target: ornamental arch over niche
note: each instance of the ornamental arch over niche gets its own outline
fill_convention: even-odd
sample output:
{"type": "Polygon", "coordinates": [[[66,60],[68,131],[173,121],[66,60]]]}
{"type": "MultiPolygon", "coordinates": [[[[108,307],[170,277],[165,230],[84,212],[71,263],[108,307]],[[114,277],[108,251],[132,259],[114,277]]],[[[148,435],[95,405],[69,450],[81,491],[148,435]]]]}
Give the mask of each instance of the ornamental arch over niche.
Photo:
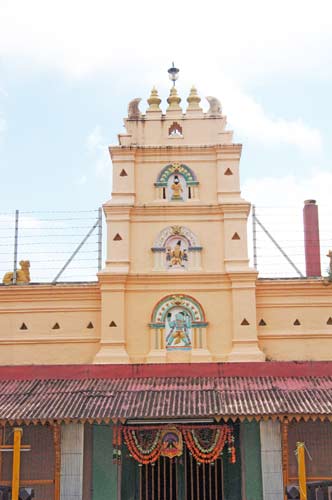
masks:
{"type": "Polygon", "coordinates": [[[204,360],[209,360],[210,355],[207,349],[206,332],[207,323],[204,311],[200,303],[194,298],[188,295],[173,294],[162,298],[155,306],[153,310],[150,324],[151,338],[151,348],[149,356],[149,361],[163,361],[165,356],[171,352],[181,352],[185,351],[190,352],[194,356],[202,356],[204,360]]]}
{"type": "Polygon", "coordinates": [[[154,271],[184,271],[188,270],[193,271],[201,269],[201,252],[202,248],[196,235],[188,227],[175,225],[167,227],[160,232],[153,245],[152,250],[154,257],[154,271]]]}
{"type": "Polygon", "coordinates": [[[198,199],[198,187],[199,183],[194,172],[186,165],[178,163],[172,163],[164,167],[159,174],[156,183],[155,181],[156,193],[156,198],[162,200],[183,202],[185,201],[198,199]]]}

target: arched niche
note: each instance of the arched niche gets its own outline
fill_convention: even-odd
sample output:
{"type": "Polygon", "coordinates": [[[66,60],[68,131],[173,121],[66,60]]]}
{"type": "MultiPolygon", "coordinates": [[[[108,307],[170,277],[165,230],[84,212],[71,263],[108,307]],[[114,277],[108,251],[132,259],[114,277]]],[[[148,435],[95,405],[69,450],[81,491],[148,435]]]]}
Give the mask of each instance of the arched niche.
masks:
{"type": "Polygon", "coordinates": [[[156,191],[156,199],[175,202],[184,202],[190,200],[194,200],[198,199],[198,187],[199,183],[194,172],[186,165],[178,163],[167,164],[161,171],[155,183],[156,191]]]}
{"type": "Polygon", "coordinates": [[[188,228],[184,226],[168,226],[160,232],[154,243],[152,250],[154,257],[154,265],[153,269],[156,271],[181,272],[189,270],[193,271],[201,269],[201,254],[202,248],[196,235],[188,228]]]}
{"type": "Polygon", "coordinates": [[[208,325],[203,308],[196,299],[188,295],[184,295],[177,294],[163,297],[155,306],[152,313],[150,326],[151,338],[151,350],[148,359],[152,361],[155,359],[161,361],[168,353],[188,351],[195,356],[202,356],[207,359],[210,355],[207,349],[206,334],[206,329],[208,325]]]}

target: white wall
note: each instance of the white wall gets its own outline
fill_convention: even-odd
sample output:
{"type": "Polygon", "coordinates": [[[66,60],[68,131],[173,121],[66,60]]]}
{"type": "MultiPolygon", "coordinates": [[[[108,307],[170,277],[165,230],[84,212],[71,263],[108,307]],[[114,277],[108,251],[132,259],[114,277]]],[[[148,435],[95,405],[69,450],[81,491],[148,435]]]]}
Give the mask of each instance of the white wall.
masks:
{"type": "Polygon", "coordinates": [[[264,500],[283,500],[283,485],[282,464],[281,437],[280,424],[278,421],[274,422],[270,421],[261,421],[260,426],[261,450],[262,479],[263,481],[263,496],[264,500]]]}
{"type": "Polygon", "coordinates": [[[82,500],[83,470],[83,455],[84,433],[84,428],[83,424],[66,424],[61,427],[61,500],[82,500]]]}

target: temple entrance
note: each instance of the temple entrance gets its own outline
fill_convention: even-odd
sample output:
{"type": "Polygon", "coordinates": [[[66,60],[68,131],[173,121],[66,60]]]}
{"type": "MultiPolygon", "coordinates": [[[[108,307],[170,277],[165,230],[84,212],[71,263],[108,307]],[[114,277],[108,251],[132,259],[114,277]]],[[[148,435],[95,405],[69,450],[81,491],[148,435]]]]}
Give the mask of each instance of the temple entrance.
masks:
{"type": "MultiPolygon", "coordinates": [[[[234,475],[235,468],[240,467],[237,457],[235,439],[238,443],[238,432],[234,425],[223,424],[219,425],[213,424],[208,426],[196,425],[180,425],[163,428],[158,426],[149,426],[143,427],[125,426],[122,431],[127,448],[135,464],[137,489],[139,494],[137,500],[221,500],[234,497],[229,494],[229,478],[234,475]]],[[[238,490],[240,484],[235,488],[230,489],[238,490]]]]}
{"type": "Polygon", "coordinates": [[[177,500],[182,497],[185,500],[223,500],[223,461],[219,458],[214,463],[208,464],[198,463],[188,450],[184,450],[183,456],[172,460],[161,456],[154,464],[140,466],[139,479],[139,500],[177,500]]]}
{"type": "Polygon", "coordinates": [[[223,462],[221,458],[218,458],[214,463],[208,464],[201,464],[196,461],[187,449],[184,455],[185,461],[185,500],[223,500],[224,497],[223,492],[223,462]]]}
{"type": "Polygon", "coordinates": [[[170,460],[164,457],[160,457],[155,464],[140,466],[139,478],[140,488],[140,500],[178,500],[179,475],[179,459],[170,460]]]}

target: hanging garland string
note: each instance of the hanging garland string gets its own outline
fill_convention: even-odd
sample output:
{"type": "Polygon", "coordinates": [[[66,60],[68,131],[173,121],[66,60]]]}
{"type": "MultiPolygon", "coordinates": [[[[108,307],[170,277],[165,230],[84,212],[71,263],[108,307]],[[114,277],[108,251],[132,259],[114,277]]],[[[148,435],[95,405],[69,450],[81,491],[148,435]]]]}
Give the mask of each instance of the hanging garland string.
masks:
{"type": "Polygon", "coordinates": [[[123,429],[124,439],[131,455],[135,460],[142,464],[151,464],[155,462],[159,457],[161,452],[162,442],[160,438],[161,434],[160,430],[153,431],[135,430],[128,428],[124,427],[123,429]],[[142,440],[143,433],[147,434],[147,431],[150,435],[150,439],[148,443],[142,440]]]}
{"type": "MultiPolygon", "coordinates": [[[[230,463],[236,463],[236,453],[234,443],[234,438],[232,428],[228,425],[192,426],[176,426],[182,433],[186,446],[197,462],[209,464],[215,461],[222,453],[226,444],[228,451],[228,456],[230,463]]],[[[163,444],[161,439],[162,431],[158,426],[148,426],[144,428],[136,426],[124,426],[122,430],[125,442],[132,457],[141,464],[151,464],[158,460],[161,453],[163,444]]],[[[115,440],[118,444],[122,442],[117,433],[115,440]]],[[[121,430],[116,431],[121,434],[121,430]]]]}
{"type": "Polygon", "coordinates": [[[206,464],[214,462],[222,453],[222,450],[227,442],[228,447],[229,459],[231,463],[235,463],[236,458],[233,434],[231,429],[227,426],[224,426],[211,432],[210,439],[204,439],[203,433],[206,433],[206,429],[183,430],[184,439],[187,447],[198,463],[206,463],[206,464]]]}

